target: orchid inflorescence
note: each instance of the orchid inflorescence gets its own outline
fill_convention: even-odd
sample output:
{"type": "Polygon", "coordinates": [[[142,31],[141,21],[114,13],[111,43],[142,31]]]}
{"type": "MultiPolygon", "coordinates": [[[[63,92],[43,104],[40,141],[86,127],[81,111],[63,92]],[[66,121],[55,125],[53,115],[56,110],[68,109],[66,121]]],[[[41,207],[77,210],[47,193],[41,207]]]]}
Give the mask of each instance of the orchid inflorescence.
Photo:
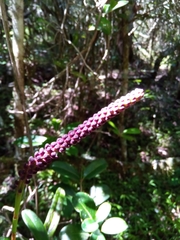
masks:
{"type": "Polygon", "coordinates": [[[35,152],[34,156],[29,157],[28,162],[24,164],[24,166],[19,172],[20,180],[25,181],[26,185],[31,181],[32,175],[37,173],[38,171],[46,169],[49,164],[58,159],[58,153],[61,153],[71,146],[81,141],[80,140],[88,135],[96,129],[103,125],[107,121],[135,103],[139,101],[144,95],[144,91],[137,88],[126,95],[121,97],[115,101],[111,103],[106,107],[102,108],[99,112],[96,113],[91,117],[75,128],[56,140],[56,141],[49,144],[46,144],[44,148],[40,148],[39,151],[35,152]]]}

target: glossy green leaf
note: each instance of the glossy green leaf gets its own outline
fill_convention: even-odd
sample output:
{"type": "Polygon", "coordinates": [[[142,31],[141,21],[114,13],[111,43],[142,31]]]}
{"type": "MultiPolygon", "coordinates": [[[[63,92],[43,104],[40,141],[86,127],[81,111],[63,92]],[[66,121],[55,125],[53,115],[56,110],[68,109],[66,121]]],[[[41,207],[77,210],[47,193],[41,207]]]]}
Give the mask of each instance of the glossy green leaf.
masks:
{"type": "Polygon", "coordinates": [[[129,1],[120,1],[122,0],[118,1],[116,5],[113,7],[111,11],[113,11],[121,7],[125,6],[128,2],[129,1]]]}
{"type": "Polygon", "coordinates": [[[120,136],[120,132],[116,125],[115,126],[114,122],[110,121],[108,121],[108,123],[112,128],[112,132],[113,130],[114,134],[120,136]]]}
{"type": "Polygon", "coordinates": [[[109,120],[108,123],[112,128],[117,129],[117,128],[114,122],[109,120]]]}
{"type": "Polygon", "coordinates": [[[111,34],[111,24],[110,20],[106,19],[105,17],[101,17],[98,28],[98,30],[102,31],[104,34],[109,35],[111,34]]]}
{"type": "Polygon", "coordinates": [[[107,219],[103,224],[101,228],[101,231],[106,234],[112,234],[110,235],[118,234],[126,230],[128,226],[125,221],[121,218],[117,217],[114,217],[107,219]]]}
{"type": "Polygon", "coordinates": [[[96,207],[94,202],[92,198],[87,194],[83,192],[79,192],[73,197],[72,202],[72,203],[76,211],[79,212],[82,219],[89,218],[95,219],[95,217],[96,207]]]}
{"type": "Polygon", "coordinates": [[[58,188],[55,193],[53,198],[52,203],[48,212],[47,216],[45,220],[44,225],[47,230],[48,236],[51,237],[53,236],[54,232],[55,232],[60,220],[60,214],[62,209],[63,203],[65,196],[65,192],[62,188],[58,188]]]}
{"type": "Polygon", "coordinates": [[[4,237],[0,237],[0,240],[10,240],[10,238],[4,237]]]}
{"type": "Polygon", "coordinates": [[[111,210],[111,204],[109,202],[105,202],[101,204],[98,209],[96,213],[96,218],[97,222],[101,222],[105,220],[108,216],[111,210]]]}
{"type": "Polygon", "coordinates": [[[70,196],[69,198],[67,197],[66,197],[63,203],[63,217],[71,219],[69,218],[71,218],[74,211],[74,209],[72,203],[71,204],[72,200],[70,196]]]}
{"type": "Polygon", "coordinates": [[[97,207],[97,205],[99,205],[108,199],[109,199],[109,198],[111,194],[111,190],[107,185],[103,184],[99,184],[97,185],[93,185],[90,189],[90,195],[93,199],[97,207]]]}
{"type": "Polygon", "coordinates": [[[89,240],[106,240],[104,236],[100,231],[99,229],[97,230],[91,234],[91,236],[89,240]]]}
{"type": "Polygon", "coordinates": [[[73,166],[66,162],[58,161],[56,161],[51,164],[51,168],[58,173],[59,173],[64,176],[66,176],[72,180],[72,181],[79,182],[80,178],[80,176],[78,172],[73,166]]]}
{"type": "Polygon", "coordinates": [[[125,129],[123,132],[123,134],[129,134],[136,135],[141,133],[141,132],[139,128],[127,128],[129,129],[125,129]]]}
{"type": "Polygon", "coordinates": [[[96,231],[99,227],[98,222],[91,218],[86,218],[81,224],[81,229],[82,227],[83,231],[88,232],[92,232],[96,231]]]}
{"type": "Polygon", "coordinates": [[[107,167],[108,166],[106,161],[103,159],[98,159],[100,160],[95,160],[90,163],[84,170],[83,174],[83,178],[88,179],[94,178],[96,176],[105,170],[107,167]]]}
{"type": "Polygon", "coordinates": [[[29,209],[26,209],[21,212],[22,218],[24,222],[29,229],[32,233],[35,239],[36,240],[47,240],[49,239],[45,228],[42,222],[34,212],[29,209]]]}
{"type": "Polygon", "coordinates": [[[58,131],[60,127],[60,123],[63,121],[61,119],[53,118],[52,117],[51,123],[55,131],[58,131]]]}
{"type": "Polygon", "coordinates": [[[121,7],[125,6],[128,2],[129,1],[120,1],[110,0],[108,4],[104,4],[103,8],[103,12],[106,14],[111,12],[121,7]]]}
{"type": "Polygon", "coordinates": [[[89,234],[85,232],[82,230],[80,225],[74,224],[70,224],[62,228],[59,235],[59,239],[64,240],[88,240],[89,238],[89,234]]]}

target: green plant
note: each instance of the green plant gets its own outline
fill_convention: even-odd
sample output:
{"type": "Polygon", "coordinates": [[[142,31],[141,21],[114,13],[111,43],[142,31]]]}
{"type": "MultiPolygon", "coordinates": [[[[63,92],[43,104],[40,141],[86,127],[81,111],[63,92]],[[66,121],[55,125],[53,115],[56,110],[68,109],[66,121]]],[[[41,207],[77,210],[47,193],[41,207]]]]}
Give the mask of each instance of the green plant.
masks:
{"type": "MultiPolygon", "coordinates": [[[[142,89],[136,89],[131,92],[105,107],[77,127],[65,134],[54,142],[46,144],[44,148],[40,148],[34,155],[30,157],[19,172],[19,181],[16,182],[17,186],[13,219],[11,240],[16,239],[16,234],[21,202],[26,184],[29,184],[33,175],[40,171],[45,170],[52,162],[52,167],[64,175],[68,175],[75,181],[79,180],[79,176],[73,167],[64,163],[58,162],[56,165],[55,161],[58,160],[58,153],[61,153],[71,146],[79,142],[83,138],[102,125],[107,121],[138,101],[143,97],[144,93],[142,89]]],[[[80,212],[80,216],[83,221],[83,229],[89,232],[95,231],[99,229],[100,220],[99,213],[100,209],[95,209],[95,203],[86,195],[82,195],[85,193],[78,193],[72,201],[74,207],[76,211],[80,212]],[[88,198],[93,206],[88,207],[86,204],[81,206],[79,204],[82,200],[86,202],[88,198]],[[92,216],[90,213],[92,209],[92,216]],[[97,226],[95,227],[91,228],[93,226],[97,226]]],[[[56,206],[60,211],[62,199],[65,195],[62,189],[57,190],[49,213],[45,222],[45,225],[48,229],[49,235],[53,234],[56,227],[51,228],[52,224],[47,222],[55,216],[59,218],[59,214],[55,215],[56,206]]],[[[38,236],[39,232],[44,232],[44,238],[48,237],[45,233],[44,226],[32,212],[25,210],[22,214],[23,219],[24,219],[31,231],[35,229],[34,234],[38,236]],[[39,223],[34,225],[34,221],[39,223]],[[36,226],[40,229],[39,230],[35,228],[36,226]]],[[[106,163],[103,159],[92,163],[83,170],[83,178],[90,179],[92,178],[106,168],[106,163]]],[[[113,221],[121,221],[124,225],[125,230],[125,223],[118,219],[113,219],[105,221],[105,226],[109,224],[113,221]]],[[[106,232],[104,225],[103,224],[100,231],[106,232]]],[[[101,219],[102,221],[106,219],[107,216],[101,219]]],[[[118,233],[116,230],[111,233],[118,233]]],[[[39,240],[39,237],[35,238],[39,240]]]]}
{"type": "Polygon", "coordinates": [[[103,233],[106,234],[116,235],[126,230],[127,226],[127,225],[124,220],[118,217],[107,218],[110,213],[111,209],[111,204],[108,202],[104,202],[100,205],[97,208],[95,201],[87,194],[83,192],[79,192],[73,197],[72,202],[73,206],[78,213],[79,213],[81,221],[81,224],[74,224],[68,225],[61,229],[60,234],[62,240],[66,238],[68,235],[69,239],[73,239],[74,234],[80,235],[80,232],[85,237],[81,238],[76,238],[79,239],[101,239],[101,240],[105,239],[103,233]]]}
{"type": "MultiPolygon", "coordinates": [[[[108,202],[103,202],[101,205],[86,193],[82,192],[79,192],[74,195],[69,202],[78,213],[80,217],[81,223],[71,223],[65,226],[60,230],[59,235],[60,239],[74,239],[80,240],[91,239],[98,239],[105,240],[104,234],[116,235],[126,230],[127,229],[127,225],[123,219],[118,217],[114,217],[108,218],[111,210],[111,204],[108,202]]],[[[55,193],[53,198],[52,203],[46,218],[44,225],[42,222],[34,212],[28,209],[23,210],[21,214],[24,221],[27,226],[32,233],[35,239],[48,239],[52,237],[58,225],[60,220],[61,212],[63,212],[63,203],[66,197],[64,189],[58,188],[55,193]]],[[[103,191],[101,194],[96,196],[96,200],[103,199],[102,195],[103,191]]]]}

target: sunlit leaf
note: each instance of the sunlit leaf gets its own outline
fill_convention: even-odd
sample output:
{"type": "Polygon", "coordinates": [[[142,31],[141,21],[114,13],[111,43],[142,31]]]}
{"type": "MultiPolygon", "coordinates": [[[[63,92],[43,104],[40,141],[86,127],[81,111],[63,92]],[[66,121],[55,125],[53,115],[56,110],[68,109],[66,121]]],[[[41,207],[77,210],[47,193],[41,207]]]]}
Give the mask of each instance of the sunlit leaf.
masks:
{"type": "Polygon", "coordinates": [[[107,219],[103,224],[101,228],[101,231],[106,234],[112,234],[110,235],[118,234],[126,230],[128,226],[127,225],[125,221],[121,218],[116,217],[112,217],[112,218],[107,219]]]}
{"type": "Polygon", "coordinates": [[[89,25],[88,30],[90,31],[94,31],[95,30],[95,26],[93,25],[89,25]]]}
{"type": "Polygon", "coordinates": [[[63,121],[61,119],[53,118],[52,117],[51,123],[55,131],[58,131],[60,126],[60,123],[63,121]]]}
{"type": "Polygon", "coordinates": [[[83,231],[88,232],[92,232],[96,231],[99,227],[98,222],[91,218],[87,218],[82,222],[81,227],[83,230],[83,231]]]}
{"type": "Polygon", "coordinates": [[[120,1],[122,0],[118,1],[118,3],[113,7],[111,11],[113,11],[121,7],[125,6],[128,2],[129,1],[120,1]]]}
{"type": "Polygon", "coordinates": [[[42,222],[34,212],[29,209],[26,209],[21,212],[22,218],[24,222],[29,229],[33,235],[35,239],[36,240],[49,240],[46,230],[42,222]]]}
{"type": "Polygon", "coordinates": [[[123,132],[123,134],[133,134],[134,135],[142,133],[141,132],[139,128],[127,128],[129,129],[125,129],[123,132]]]}
{"type": "Polygon", "coordinates": [[[143,81],[140,79],[135,79],[133,82],[137,83],[138,85],[143,81]]]}
{"type": "Polygon", "coordinates": [[[118,1],[112,0],[110,0],[108,4],[104,4],[103,8],[103,12],[106,14],[111,12],[121,7],[125,6],[128,2],[129,1],[121,1],[121,0],[117,2],[118,1]]]}
{"type": "Polygon", "coordinates": [[[113,121],[108,121],[108,123],[112,128],[112,130],[114,133],[115,134],[119,136],[120,136],[120,132],[118,128],[113,121]]]}
{"type": "Polygon", "coordinates": [[[96,206],[102,203],[107,200],[110,196],[111,194],[111,190],[107,185],[103,184],[99,184],[97,185],[93,185],[90,189],[90,195],[93,199],[96,205],[96,206]]]}
{"type": "Polygon", "coordinates": [[[76,224],[70,224],[66,226],[61,229],[59,236],[60,238],[58,239],[65,240],[88,240],[89,238],[89,233],[87,233],[82,230],[80,225],[76,224]]]}
{"type": "Polygon", "coordinates": [[[96,207],[94,202],[92,198],[87,194],[83,192],[78,192],[73,198],[72,203],[76,211],[79,212],[82,219],[89,218],[95,219],[95,217],[96,207]]]}
{"type": "Polygon", "coordinates": [[[62,209],[63,203],[65,196],[65,192],[62,188],[58,188],[55,193],[49,210],[45,220],[44,225],[47,230],[49,238],[50,237],[52,237],[59,223],[60,219],[60,214],[62,209]]]}
{"type": "Polygon", "coordinates": [[[101,204],[96,212],[96,218],[97,222],[101,222],[105,220],[108,216],[111,210],[111,204],[107,202],[105,202],[101,204]]]}

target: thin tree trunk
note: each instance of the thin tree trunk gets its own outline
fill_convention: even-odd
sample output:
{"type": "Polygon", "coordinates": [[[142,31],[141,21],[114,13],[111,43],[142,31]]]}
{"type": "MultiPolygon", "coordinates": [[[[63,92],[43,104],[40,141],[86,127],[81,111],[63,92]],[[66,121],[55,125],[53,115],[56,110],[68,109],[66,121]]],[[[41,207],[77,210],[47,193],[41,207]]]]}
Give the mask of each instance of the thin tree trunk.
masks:
{"type": "MultiPolygon", "coordinates": [[[[126,14],[127,6],[126,6],[122,8],[122,15],[125,16],[122,20],[121,23],[121,32],[122,50],[122,74],[121,91],[122,95],[126,95],[128,91],[128,82],[129,64],[129,41],[128,30],[129,28],[128,15],[126,14]]],[[[125,138],[121,137],[120,139],[121,149],[121,157],[122,161],[127,161],[127,143],[125,138]]],[[[125,127],[124,126],[124,121],[125,111],[121,113],[119,117],[119,129],[122,136],[125,127]]]]}
{"type": "MultiPolygon", "coordinates": [[[[23,43],[24,39],[24,0],[9,0],[9,10],[11,17],[13,33],[12,40],[10,38],[8,22],[6,10],[4,1],[0,0],[0,9],[1,11],[4,30],[5,32],[7,45],[11,62],[14,76],[14,86],[13,90],[14,104],[14,123],[15,137],[16,139],[25,135],[26,133],[29,140],[30,149],[31,155],[33,151],[32,148],[32,142],[31,137],[25,105],[24,82],[24,61],[23,63],[24,55],[24,47],[23,43]]],[[[16,151],[16,157],[19,157],[19,151],[16,151]]]]}
{"type": "MultiPolygon", "coordinates": [[[[122,53],[123,57],[122,68],[122,74],[121,91],[122,95],[126,95],[128,91],[128,76],[129,70],[128,72],[129,66],[129,53],[128,34],[128,22],[124,20],[123,22],[122,29],[122,39],[123,49],[122,53]]],[[[125,138],[121,137],[120,139],[121,147],[121,157],[123,161],[127,161],[127,143],[125,138]]],[[[124,129],[124,119],[125,111],[121,113],[119,117],[119,129],[122,136],[124,129]]]]}
{"type": "Polygon", "coordinates": [[[13,94],[14,98],[14,109],[15,115],[14,113],[15,138],[19,137],[24,136],[25,132],[25,120],[24,115],[23,106],[25,106],[24,83],[24,61],[23,63],[24,55],[24,48],[23,44],[24,38],[24,4],[23,0],[10,0],[9,4],[10,8],[9,7],[12,21],[13,34],[12,41],[12,52],[14,60],[14,64],[13,68],[15,81],[13,94]]]}

